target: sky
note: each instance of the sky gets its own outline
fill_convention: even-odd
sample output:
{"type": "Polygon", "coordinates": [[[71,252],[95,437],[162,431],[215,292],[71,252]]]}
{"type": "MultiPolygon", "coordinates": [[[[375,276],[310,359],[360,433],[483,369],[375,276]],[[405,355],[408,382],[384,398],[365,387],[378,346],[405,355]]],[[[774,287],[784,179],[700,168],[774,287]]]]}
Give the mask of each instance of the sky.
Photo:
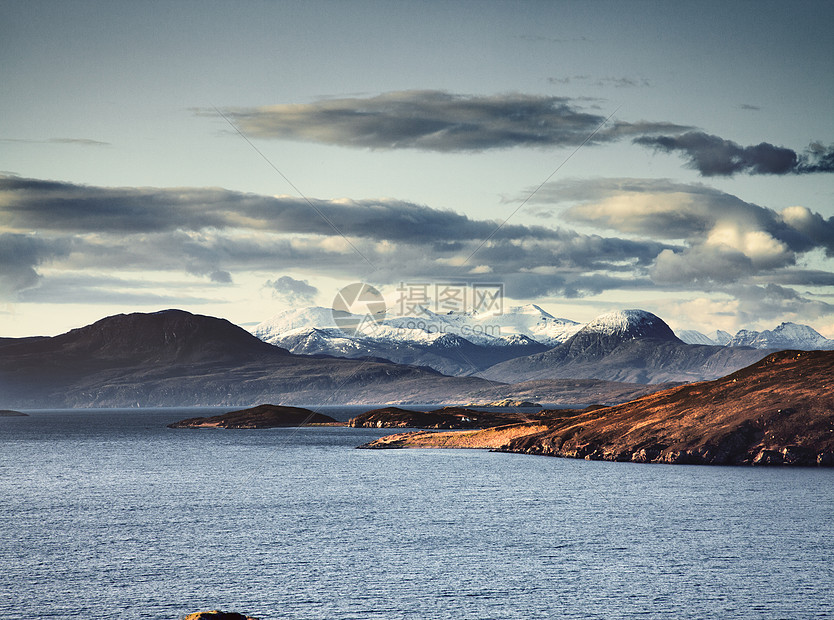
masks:
{"type": "Polygon", "coordinates": [[[828,2],[285,2],[0,2],[0,337],[57,334],[112,314],[178,308],[250,326],[286,309],[311,305],[330,306],[340,288],[359,281],[376,286],[392,305],[405,287],[503,285],[505,307],[534,303],[557,316],[583,322],[609,310],[639,308],[655,313],[677,330],[771,329],[783,321],[803,322],[834,339],[834,4],[828,2]]]}

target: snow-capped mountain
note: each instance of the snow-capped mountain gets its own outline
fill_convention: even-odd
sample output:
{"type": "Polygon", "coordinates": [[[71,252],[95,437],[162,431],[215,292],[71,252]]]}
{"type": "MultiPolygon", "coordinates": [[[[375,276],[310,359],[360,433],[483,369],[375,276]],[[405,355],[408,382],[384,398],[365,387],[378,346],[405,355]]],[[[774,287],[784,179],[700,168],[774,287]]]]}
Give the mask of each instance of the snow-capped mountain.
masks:
{"type": "Polygon", "coordinates": [[[361,316],[342,313],[336,318],[330,308],[312,307],[290,310],[279,314],[257,325],[251,332],[260,339],[300,354],[322,354],[349,358],[367,357],[382,358],[405,364],[428,366],[446,374],[469,375],[502,361],[546,350],[550,347],[527,335],[527,327],[532,326],[552,340],[558,337],[559,330],[570,330],[574,322],[555,319],[540,309],[536,312],[520,311],[517,321],[503,315],[453,314],[438,314],[422,307],[418,316],[385,318],[377,321],[363,321],[361,316]],[[338,324],[344,325],[343,319],[360,326],[355,332],[340,329],[338,324]]]}
{"type": "Polygon", "coordinates": [[[730,342],[733,338],[732,334],[722,330],[716,330],[708,334],[704,334],[696,330],[681,330],[676,333],[681,340],[688,344],[719,345],[723,346],[730,342]]]}
{"type": "Polygon", "coordinates": [[[670,381],[692,381],[719,377],[757,361],[768,352],[745,348],[736,348],[713,345],[708,346],[687,344],[680,340],[663,320],[651,313],[641,310],[625,310],[609,313],[598,317],[586,325],[567,341],[547,351],[502,362],[482,372],[479,376],[502,382],[515,382],[546,379],[573,378],[587,378],[644,383],[656,383],[670,381]]]}
{"type": "Polygon", "coordinates": [[[289,310],[280,313],[260,323],[251,330],[254,335],[262,340],[269,342],[271,338],[303,328],[336,328],[336,324],[333,316],[334,310],[329,308],[319,307],[307,307],[289,310]]]}
{"type": "MultiPolygon", "coordinates": [[[[642,357],[655,357],[650,348],[666,349],[669,355],[686,355],[711,365],[715,373],[736,368],[740,357],[731,352],[739,348],[768,349],[834,349],[834,341],[825,338],[808,326],[785,323],[774,329],[761,332],[741,330],[734,336],[718,329],[708,335],[692,330],[681,330],[677,336],[662,319],[645,310],[624,310],[604,314],[585,325],[566,319],[557,318],[536,305],[509,307],[504,312],[439,314],[421,307],[417,316],[396,316],[363,322],[361,316],[344,313],[335,318],[332,309],[320,307],[300,308],[281,313],[256,326],[252,331],[258,338],[298,354],[317,354],[353,358],[381,358],[404,364],[430,367],[445,374],[468,375],[479,373],[491,379],[505,380],[534,377],[556,371],[554,364],[564,365],[569,358],[572,372],[585,372],[594,377],[592,355],[623,354],[623,342],[634,341],[641,344],[629,354],[630,364],[643,364],[635,353],[638,348],[642,357]],[[696,353],[675,348],[685,344],[729,349],[723,357],[703,350],[696,353]],[[338,328],[343,319],[352,320],[359,328],[355,333],[338,328]],[[592,365],[587,368],[574,367],[580,362],[592,365]],[[527,362],[520,359],[535,356],[527,362]]],[[[647,377],[679,380],[698,375],[693,369],[673,371],[671,366],[669,372],[659,370],[643,373],[647,377]]],[[[630,375],[621,369],[605,377],[644,381],[644,375],[630,375]]],[[[672,366],[682,366],[677,359],[672,366]]]]}
{"type": "MultiPolygon", "coordinates": [[[[506,312],[438,314],[425,307],[418,308],[419,314],[412,316],[398,316],[385,318],[377,322],[365,321],[357,337],[385,344],[404,344],[431,345],[444,335],[452,334],[463,338],[474,344],[484,346],[527,346],[539,343],[547,347],[552,347],[568,339],[581,328],[582,324],[566,319],[556,318],[534,304],[509,308],[506,312]]],[[[334,330],[339,332],[332,337],[351,338],[356,336],[340,333],[332,309],[321,307],[311,307],[285,311],[257,325],[252,331],[254,335],[272,344],[278,344],[287,337],[316,328],[320,336],[334,330]]],[[[360,323],[362,317],[342,312],[339,318],[353,319],[360,323]]]]}
{"type": "Polygon", "coordinates": [[[748,330],[740,330],[729,342],[727,346],[745,346],[760,349],[773,349],[784,350],[788,349],[805,350],[834,350],[834,340],[828,339],[809,326],[797,324],[790,322],[784,322],[772,330],[765,330],[760,332],[748,330]]]}
{"type": "Polygon", "coordinates": [[[718,330],[708,335],[694,330],[681,330],[678,334],[683,341],[689,344],[719,345],[733,347],[750,347],[758,349],[784,350],[788,349],[803,350],[834,350],[834,340],[828,339],[809,326],[786,322],[771,330],[758,331],[741,329],[734,336],[724,331],[718,330]]]}
{"type": "Polygon", "coordinates": [[[534,303],[525,305],[512,307],[503,312],[498,312],[469,315],[469,322],[500,329],[501,336],[522,335],[552,347],[564,342],[582,328],[582,324],[568,319],[555,317],[534,303]]]}
{"type": "Polygon", "coordinates": [[[610,312],[597,317],[579,330],[578,334],[585,336],[592,335],[606,337],[614,336],[621,340],[634,339],[640,337],[679,341],[677,337],[664,321],[652,313],[637,309],[630,309],[610,312]]]}

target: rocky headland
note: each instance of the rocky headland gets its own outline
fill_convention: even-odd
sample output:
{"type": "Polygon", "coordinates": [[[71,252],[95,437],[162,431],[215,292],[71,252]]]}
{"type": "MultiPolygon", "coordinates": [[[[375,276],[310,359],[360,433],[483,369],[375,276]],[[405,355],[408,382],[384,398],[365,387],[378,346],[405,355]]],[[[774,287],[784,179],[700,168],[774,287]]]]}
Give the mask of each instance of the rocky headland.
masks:
{"type": "Polygon", "coordinates": [[[513,411],[485,411],[460,407],[445,407],[429,411],[417,411],[394,407],[386,407],[368,411],[353,418],[347,423],[351,427],[389,428],[455,429],[480,429],[512,424],[534,422],[542,416],[542,412],[524,413],[513,411]]]}
{"type": "Polygon", "coordinates": [[[27,416],[28,414],[18,411],[12,410],[0,409],[0,417],[14,417],[27,416]]]}
{"type": "Polygon", "coordinates": [[[267,404],[263,404],[252,408],[234,411],[216,416],[191,418],[179,421],[168,425],[169,428],[213,428],[236,429],[255,429],[304,426],[309,425],[342,425],[338,421],[329,416],[304,408],[267,404]]]}
{"type": "Polygon", "coordinates": [[[438,433],[404,434],[371,442],[368,448],[403,447],[482,447],[508,452],[600,460],[682,464],[725,464],[834,466],[834,352],[820,351],[809,352],[786,351],[772,354],[755,364],[720,379],[675,387],[616,406],[585,411],[563,410],[548,417],[545,411],[537,422],[519,425],[503,435],[497,432],[483,434],[477,446],[464,433],[438,433]]]}

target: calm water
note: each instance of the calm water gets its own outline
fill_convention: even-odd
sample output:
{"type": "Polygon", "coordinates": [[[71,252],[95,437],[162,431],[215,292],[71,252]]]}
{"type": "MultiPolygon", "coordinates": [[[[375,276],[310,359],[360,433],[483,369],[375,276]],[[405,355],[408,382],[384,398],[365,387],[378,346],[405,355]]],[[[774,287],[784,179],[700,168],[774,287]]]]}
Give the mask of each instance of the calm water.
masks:
{"type": "Polygon", "coordinates": [[[194,409],[35,412],[28,418],[0,418],[0,618],[175,619],[191,611],[218,608],[245,612],[265,619],[444,618],[831,618],[834,586],[834,470],[723,468],[590,462],[473,451],[368,451],[352,449],[386,431],[342,428],[277,429],[256,431],[170,430],[164,424],[197,414],[194,409]]]}

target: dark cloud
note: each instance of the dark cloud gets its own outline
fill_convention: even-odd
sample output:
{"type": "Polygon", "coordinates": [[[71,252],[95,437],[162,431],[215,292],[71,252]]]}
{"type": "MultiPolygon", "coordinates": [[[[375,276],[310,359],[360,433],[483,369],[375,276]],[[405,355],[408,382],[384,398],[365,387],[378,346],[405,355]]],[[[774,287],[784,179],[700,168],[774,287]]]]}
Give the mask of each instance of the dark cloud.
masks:
{"type": "MultiPolygon", "coordinates": [[[[510,94],[490,96],[459,95],[441,91],[417,90],[392,92],[369,98],[349,98],[321,100],[310,104],[280,105],[251,108],[226,109],[222,112],[246,134],[253,137],[297,140],[371,149],[414,149],[443,152],[474,151],[521,146],[578,146],[605,122],[606,116],[584,111],[574,98],[510,94]]],[[[601,143],[648,133],[676,133],[690,128],[670,123],[630,123],[615,121],[597,131],[591,143],[601,143]]],[[[198,113],[213,115],[215,111],[198,111],[198,113]]]]}
{"type": "Polygon", "coordinates": [[[649,277],[616,277],[604,274],[592,274],[586,275],[568,272],[563,274],[557,273],[549,274],[521,272],[506,280],[504,286],[504,293],[511,298],[522,299],[557,296],[573,299],[596,295],[611,290],[657,290],[657,285],[649,277]]]}
{"type": "Polygon", "coordinates": [[[834,172],[834,147],[825,147],[819,143],[812,143],[804,153],[800,154],[789,148],[776,146],[765,142],[750,146],[742,146],[732,141],[697,131],[692,131],[677,135],[645,136],[634,138],[634,143],[650,147],[667,153],[678,152],[687,160],[687,166],[696,170],[703,176],[731,176],[739,173],[780,175],[789,174],[801,174],[821,172],[834,172]]]}
{"type": "MultiPolygon", "coordinates": [[[[790,207],[778,213],[704,186],[643,179],[603,179],[563,182],[544,186],[533,202],[540,204],[570,204],[566,216],[585,225],[616,230],[626,238],[544,226],[507,225],[485,243],[498,223],[395,200],[312,200],[315,208],[296,198],[260,196],[212,188],[104,188],[0,176],[0,219],[8,231],[0,236],[3,296],[17,298],[26,289],[26,301],[48,301],[51,295],[64,295],[70,286],[51,286],[57,273],[134,273],[140,279],[154,273],[187,273],[199,277],[189,282],[203,290],[208,283],[230,284],[235,273],[289,274],[267,282],[275,293],[302,305],[312,303],[316,287],[296,274],[362,279],[380,285],[419,280],[506,282],[509,295],[518,298],[554,295],[570,298],[597,295],[608,290],[723,290],[771,281],[786,285],[828,286],[830,274],[797,268],[797,254],[834,245],[834,218],[827,220],[803,207],[790,207]],[[49,277],[40,278],[38,268],[50,264],[49,277]],[[462,261],[484,243],[470,262],[462,261]],[[340,237],[331,223],[350,238],[340,237]]],[[[67,298],[112,299],[161,301],[125,287],[87,284],[67,298]]]]}
{"type": "Polygon", "coordinates": [[[265,286],[271,290],[275,296],[281,298],[293,306],[298,306],[313,305],[316,297],[319,291],[315,286],[309,284],[308,280],[300,280],[284,275],[273,281],[271,280],[266,282],[265,286]]]}
{"type": "Polygon", "coordinates": [[[820,287],[830,287],[834,292],[834,273],[819,270],[803,269],[786,269],[773,274],[769,274],[767,278],[771,283],[784,285],[820,287]]]}
{"type": "Polygon", "coordinates": [[[0,233],[0,295],[13,298],[21,291],[36,286],[40,280],[40,276],[36,270],[38,266],[53,259],[68,256],[71,243],[65,238],[51,240],[37,237],[31,235],[0,233]]]}
{"type": "MultiPolygon", "coordinates": [[[[508,279],[526,271],[543,270],[566,277],[559,290],[565,295],[580,295],[590,287],[599,288],[605,280],[589,278],[594,272],[643,274],[661,251],[680,247],[653,241],[628,240],[542,226],[504,225],[496,234],[497,222],[472,219],[456,213],[394,200],[332,201],[313,200],[315,210],[302,200],[245,194],[214,188],[105,188],[0,176],[0,216],[11,230],[39,230],[38,236],[16,233],[17,244],[34,243],[45,252],[53,239],[71,240],[72,252],[62,257],[61,268],[68,271],[107,269],[137,272],[185,272],[218,284],[229,284],[235,272],[286,270],[323,273],[339,276],[368,272],[365,256],[377,268],[372,275],[378,283],[392,283],[406,278],[481,277],[508,279]],[[492,235],[468,265],[460,262],[492,235]],[[347,242],[330,224],[353,240],[347,242]]],[[[15,288],[36,283],[39,258],[22,259],[27,253],[16,249],[7,253],[25,264],[15,288]]],[[[285,278],[269,283],[279,293],[300,297],[315,294],[304,281],[285,278]]],[[[621,285],[615,277],[607,281],[612,287],[621,285]]]]}
{"type": "Polygon", "coordinates": [[[497,222],[474,220],[464,215],[397,200],[306,200],[289,197],[273,197],[241,193],[215,188],[106,188],[4,176],[0,176],[0,213],[7,227],[19,230],[36,230],[81,233],[149,233],[179,230],[187,231],[220,230],[240,228],[285,233],[336,235],[414,243],[435,242],[453,242],[484,239],[492,235],[497,239],[547,238],[558,239],[563,233],[546,227],[506,225],[496,232],[497,222]]]}
{"type": "Polygon", "coordinates": [[[209,277],[212,282],[225,284],[232,283],[232,278],[231,274],[227,271],[223,270],[215,270],[210,273],[209,277]]]}
{"type": "Polygon", "coordinates": [[[798,167],[798,172],[803,173],[830,172],[834,172],[834,145],[826,146],[819,142],[812,142],[803,154],[799,156],[800,163],[798,167]]]}

